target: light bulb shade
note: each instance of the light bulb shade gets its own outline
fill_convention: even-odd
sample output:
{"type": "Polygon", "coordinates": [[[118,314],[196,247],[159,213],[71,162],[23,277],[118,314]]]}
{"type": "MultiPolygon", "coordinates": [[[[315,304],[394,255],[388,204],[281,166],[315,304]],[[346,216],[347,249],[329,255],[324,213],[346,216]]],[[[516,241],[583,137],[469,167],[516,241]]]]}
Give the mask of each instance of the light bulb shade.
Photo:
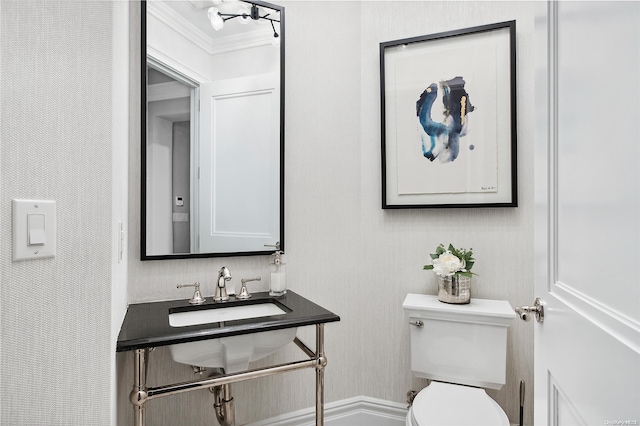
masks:
{"type": "Polygon", "coordinates": [[[238,19],[239,23],[243,24],[247,24],[251,19],[250,10],[246,7],[244,6],[239,9],[238,14],[239,15],[238,19]]]}
{"type": "Polygon", "coordinates": [[[212,26],[212,28],[216,31],[217,31],[221,30],[224,26],[224,21],[220,15],[217,8],[213,7],[208,8],[208,17],[212,26]]]}

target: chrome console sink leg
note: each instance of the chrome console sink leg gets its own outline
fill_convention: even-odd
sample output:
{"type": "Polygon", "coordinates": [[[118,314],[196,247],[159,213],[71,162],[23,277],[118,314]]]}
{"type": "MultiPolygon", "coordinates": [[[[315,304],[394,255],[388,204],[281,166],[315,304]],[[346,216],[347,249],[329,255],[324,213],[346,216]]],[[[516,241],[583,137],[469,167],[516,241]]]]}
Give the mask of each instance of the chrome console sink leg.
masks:
{"type": "Polygon", "coordinates": [[[316,370],[316,426],[324,426],[324,369],[326,365],[326,358],[324,354],[324,324],[316,324],[316,357],[317,361],[316,370]]]}
{"type": "Polygon", "coordinates": [[[144,405],[148,397],[146,384],[147,376],[147,367],[149,352],[149,348],[139,349],[134,351],[134,383],[132,391],[130,395],[130,400],[133,405],[134,413],[134,422],[135,426],[145,426],[145,409],[144,405]]]}

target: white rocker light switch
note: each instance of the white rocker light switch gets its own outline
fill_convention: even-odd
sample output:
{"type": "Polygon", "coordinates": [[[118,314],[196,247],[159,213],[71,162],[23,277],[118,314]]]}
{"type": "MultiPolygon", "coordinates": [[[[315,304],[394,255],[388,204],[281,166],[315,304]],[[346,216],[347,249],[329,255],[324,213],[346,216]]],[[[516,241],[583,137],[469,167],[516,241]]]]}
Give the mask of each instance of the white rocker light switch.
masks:
{"type": "Polygon", "coordinates": [[[44,245],[46,242],[45,226],[46,214],[28,214],[28,245],[44,245]]]}
{"type": "Polygon", "coordinates": [[[13,261],[21,260],[54,257],[56,253],[56,206],[55,201],[49,200],[22,200],[14,199],[12,205],[13,227],[13,261]]]}

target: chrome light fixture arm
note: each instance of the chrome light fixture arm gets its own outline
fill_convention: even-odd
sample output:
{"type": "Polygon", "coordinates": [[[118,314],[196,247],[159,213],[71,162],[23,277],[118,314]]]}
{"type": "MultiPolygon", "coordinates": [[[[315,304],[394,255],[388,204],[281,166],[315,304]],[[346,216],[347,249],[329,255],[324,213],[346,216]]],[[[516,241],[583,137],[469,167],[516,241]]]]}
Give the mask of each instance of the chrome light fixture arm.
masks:
{"type": "Polygon", "coordinates": [[[260,16],[258,6],[252,3],[250,13],[248,16],[246,13],[239,13],[235,14],[223,13],[218,12],[218,15],[222,17],[223,21],[227,21],[236,18],[241,18],[245,19],[250,18],[253,20],[257,20],[262,19],[267,20],[272,22],[270,23],[276,22],[280,22],[278,19],[270,18],[270,13],[265,14],[264,16],[260,16]]]}

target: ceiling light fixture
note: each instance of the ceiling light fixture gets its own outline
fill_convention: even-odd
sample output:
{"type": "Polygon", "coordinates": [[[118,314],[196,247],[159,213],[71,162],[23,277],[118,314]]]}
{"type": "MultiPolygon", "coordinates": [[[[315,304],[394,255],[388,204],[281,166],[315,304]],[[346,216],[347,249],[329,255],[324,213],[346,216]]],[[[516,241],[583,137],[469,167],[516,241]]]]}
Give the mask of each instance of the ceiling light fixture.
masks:
{"type": "Polygon", "coordinates": [[[280,20],[270,17],[270,13],[267,13],[261,17],[259,7],[255,4],[251,4],[251,8],[243,7],[239,12],[234,14],[222,13],[215,7],[210,7],[208,10],[208,17],[212,26],[215,31],[219,31],[223,28],[226,21],[233,19],[238,18],[241,23],[245,24],[249,22],[249,20],[257,21],[261,19],[266,20],[270,22],[274,32],[274,39],[272,43],[276,46],[280,45],[279,35],[275,28],[274,22],[280,22],[280,20]]]}

